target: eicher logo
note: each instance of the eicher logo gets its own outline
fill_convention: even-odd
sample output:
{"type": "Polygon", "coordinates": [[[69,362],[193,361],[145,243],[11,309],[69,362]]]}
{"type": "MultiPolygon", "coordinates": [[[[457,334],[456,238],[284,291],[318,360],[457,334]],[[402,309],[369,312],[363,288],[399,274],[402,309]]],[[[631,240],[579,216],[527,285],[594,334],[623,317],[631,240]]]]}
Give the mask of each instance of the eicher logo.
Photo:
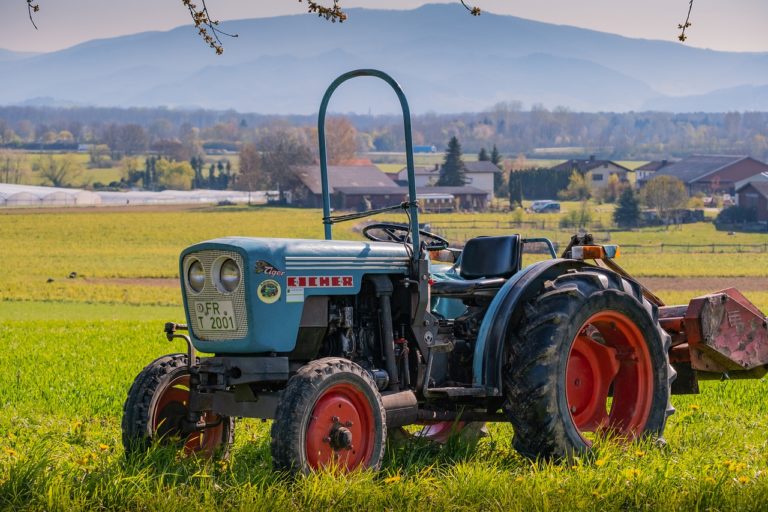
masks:
{"type": "Polygon", "coordinates": [[[282,276],[286,273],[284,271],[280,270],[273,265],[266,261],[262,260],[258,260],[255,264],[255,272],[258,274],[264,274],[270,276],[282,276]]]}
{"type": "Polygon", "coordinates": [[[300,277],[287,277],[287,286],[297,288],[313,288],[336,287],[354,287],[354,281],[352,276],[302,276],[300,277]]]}

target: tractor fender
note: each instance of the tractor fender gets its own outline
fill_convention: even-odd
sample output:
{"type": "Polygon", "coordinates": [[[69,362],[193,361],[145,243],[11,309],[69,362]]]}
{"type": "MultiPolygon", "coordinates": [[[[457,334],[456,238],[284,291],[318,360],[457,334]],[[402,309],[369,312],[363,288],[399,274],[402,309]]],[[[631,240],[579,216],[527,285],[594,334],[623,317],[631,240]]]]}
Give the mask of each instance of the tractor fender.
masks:
{"type": "Polygon", "coordinates": [[[541,285],[544,281],[553,279],[569,270],[585,267],[585,262],[569,259],[551,259],[532,264],[511,277],[502,287],[491,302],[482,322],[474,350],[473,367],[473,386],[485,388],[489,396],[501,396],[501,390],[504,343],[508,332],[520,310],[522,304],[541,289],[541,285]]]}

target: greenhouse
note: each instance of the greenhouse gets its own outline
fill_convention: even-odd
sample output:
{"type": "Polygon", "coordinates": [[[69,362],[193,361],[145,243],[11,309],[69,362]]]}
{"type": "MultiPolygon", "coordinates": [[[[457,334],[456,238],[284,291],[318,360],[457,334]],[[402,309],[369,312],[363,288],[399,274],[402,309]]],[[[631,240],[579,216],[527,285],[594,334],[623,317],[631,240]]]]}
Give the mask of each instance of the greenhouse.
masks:
{"type": "Polygon", "coordinates": [[[53,207],[76,206],[96,206],[101,204],[101,198],[96,194],[87,190],[62,188],[8,184],[0,183],[0,207],[53,207]]]}
{"type": "Polygon", "coordinates": [[[162,205],[240,203],[263,204],[267,202],[267,193],[263,191],[250,192],[226,190],[196,190],[188,191],[166,190],[161,192],[143,191],[133,191],[121,192],[103,191],[93,192],[81,189],[18,185],[0,183],[0,208],[18,208],[88,206],[117,206],[162,205]]]}

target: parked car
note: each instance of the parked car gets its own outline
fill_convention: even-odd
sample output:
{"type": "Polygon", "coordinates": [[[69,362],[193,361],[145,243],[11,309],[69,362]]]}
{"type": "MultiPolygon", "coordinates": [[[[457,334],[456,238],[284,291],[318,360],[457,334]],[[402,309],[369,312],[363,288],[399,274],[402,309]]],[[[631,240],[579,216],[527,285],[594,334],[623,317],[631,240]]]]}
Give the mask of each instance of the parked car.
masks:
{"type": "Polygon", "coordinates": [[[533,202],[530,208],[530,212],[537,213],[559,213],[561,209],[560,203],[556,201],[552,200],[539,200],[533,202]]]}

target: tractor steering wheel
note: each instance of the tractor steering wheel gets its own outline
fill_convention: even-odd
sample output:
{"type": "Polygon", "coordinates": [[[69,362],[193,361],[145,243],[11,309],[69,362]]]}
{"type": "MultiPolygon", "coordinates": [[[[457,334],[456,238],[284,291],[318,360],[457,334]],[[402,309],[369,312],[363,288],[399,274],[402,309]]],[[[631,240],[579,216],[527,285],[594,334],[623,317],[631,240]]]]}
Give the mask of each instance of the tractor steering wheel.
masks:
{"type": "MultiPolygon", "coordinates": [[[[410,229],[406,226],[398,224],[386,223],[375,223],[365,227],[362,232],[367,239],[374,241],[400,243],[410,243],[410,229]]],[[[449,244],[447,240],[433,233],[423,230],[419,230],[419,234],[421,238],[425,243],[426,250],[431,251],[439,251],[447,248],[449,244]]]]}

